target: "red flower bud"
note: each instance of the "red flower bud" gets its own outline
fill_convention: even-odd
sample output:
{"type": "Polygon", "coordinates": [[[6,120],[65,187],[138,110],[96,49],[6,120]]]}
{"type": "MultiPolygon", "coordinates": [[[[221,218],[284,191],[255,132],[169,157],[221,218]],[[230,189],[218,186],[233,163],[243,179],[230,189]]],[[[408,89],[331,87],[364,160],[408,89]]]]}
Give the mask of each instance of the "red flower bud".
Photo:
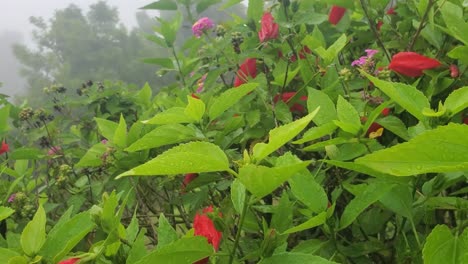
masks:
{"type": "Polygon", "coordinates": [[[256,63],[256,59],[254,58],[247,58],[240,66],[238,71],[237,72],[234,82],[234,87],[237,87],[247,82],[247,81],[249,77],[254,78],[256,77],[257,73],[256,63]]]}
{"type": "Polygon", "coordinates": [[[181,187],[182,193],[185,193],[185,189],[190,183],[191,182],[198,177],[198,174],[194,173],[189,173],[185,175],[183,182],[181,187]]]}
{"type": "Polygon", "coordinates": [[[383,21],[381,20],[379,20],[376,25],[376,29],[380,31],[382,24],[383,26],[383,21]]]}
{"type": "Polygon", "coordinates": [[[81,259],[77,258],[69,258],[71,259],[67,259],[59,262],[58,264],[74,264],[76,263],[81,259]]]}
{"type": "Polygon", "coordinates": [[[328,19],[330,23],[334,25],[338,24],[344,15],[346,11],[346,8],[334,5],[331,9],[329,14],[329,18],[328,19]]]}
{"type": "Polygon", "coordinates": [[[453,64],[452,65],[451,64],[449,68],[450,70],[450,76],[453,78],[457,78],[459,75],[459,71],[457,65],[453,64]]]}
{"type": "Polygon", "coordinates": [[[0,155],[4,153],[9,151],[9,146],[6,142],[5,144],[5,140],[4,142],[3,140],[0,148],[0,155]]]}
{"type": "Polygon", "coordinates": [[[261,23],[261,29],[258,33],[259,38],[261,43],[271,39],[276,39],[278,36],[279,32],[279,28],[278,24],[274,22],[274,19],[271,13],[267,12],[262,16],[261,23]]]}
{"type": "Polygon", "coordinates": [[[398,73],[411,77],[418,77],[422,75],[424,70],[435,68],[441,65],[441,63],[435,59],[429,58],[414,52],[399,52],[393,56],[388,68],[398,73]]]}

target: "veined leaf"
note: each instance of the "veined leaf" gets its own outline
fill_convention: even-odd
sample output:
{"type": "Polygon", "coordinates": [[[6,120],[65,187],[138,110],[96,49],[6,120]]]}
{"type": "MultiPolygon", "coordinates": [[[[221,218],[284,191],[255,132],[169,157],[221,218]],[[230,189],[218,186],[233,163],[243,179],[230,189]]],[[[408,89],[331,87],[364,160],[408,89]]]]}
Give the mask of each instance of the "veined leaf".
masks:
{"type": "Polygon", "coordinates": [[[46,214],[44,208],[40,205],[32,220],[27,224],[22,233],[20,241],[23,250],[27,255],[32,256],[39,252],[44,243],[46,239],[46,233],[45,229],[46,221],[46,214]]]}
{"type": "Polygon", "coordinates": [[[431,264],[448,263],[453,264],[464,263],[468,263],[468,255],[467,251],[468,245],[468,229],[465,229],[463,233],[456,236],[452,235],[450,228],[445,225],[437,225],[428,236],[422,252],[424,264],[431,264]]]}
{"type": "Polygon", "coordinates": [[[185,109],[187,108],[179,107],[172,107],[174,108],[170,108],[163,112],[157,114],[152,118],[148,120],[142,122],[145,122],[143,123],[162,125],[166,124],[187,123],[191,123],[195,122],[194,118],[186,114],[185,109]]]}
{"type": "Polygon", "coordinates": [[[335,104],[333,102],[327,94],[319,90],[314,89],[310,87],[307,88],[308,94],[307,105],[309,112],[316,109],[318,107],[320,107],[321,111],[317,113],[313,120],[314,123],[319,126],[329,123],[337,119],[337,113],[335,108],[335,104]]]}
{"type": "Polygon", "coordinates": [[[213,120],[222,114],[228,109],[234,105],[243,97],[258,87],[259,83],[247,83],[235,88],[229,89],[221,94],[219,97],[215,98],[212,104],[209,108],[208,115],[211,121],[213,120]]]}
{"type": "Polygon", "coordinates": [[[166,124],[168,125],[163,125],[156,128],[150,132],[146,134],[127,148],[126,151],[133,152],[141,150],[154,148],[162,146],[181,142],[186,141],[195,137],[195,131],[193,128],[179,124],[166,124]]]}
{"type": "Polygon", "coordinates": [[[188,100],[188,104],[185,110],[186,115],[191,117],[192,118],[197,122],[199,122],[202,118],[205,112],[205,105],[202,100],[194,98],[191,96],[187,96],[188,100]]]}
{"type": "Polygon", "coordinates": [[[449,111],[450,116],[453,116],[468,107],[468,86],[466,86],[457,89],[450,94],[449,95],[446,99],[444,103],[445,108],[449,111]]]}
{"type": "Polygon", "coordinates": [[[325,223],[327,216],[327,212],[324,211],[317,215],[311,218],[305,222],[299,225],[289,229],[282,233],[284,234],[288,234],[298,232],[312,228],[323,224],[324,223],[325,223]]]}

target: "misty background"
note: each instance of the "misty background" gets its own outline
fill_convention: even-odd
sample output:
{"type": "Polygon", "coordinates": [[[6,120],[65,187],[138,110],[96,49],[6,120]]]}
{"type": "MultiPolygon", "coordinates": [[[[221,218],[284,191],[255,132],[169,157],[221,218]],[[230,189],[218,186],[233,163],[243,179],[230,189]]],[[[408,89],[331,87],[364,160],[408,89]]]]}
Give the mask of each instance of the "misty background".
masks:
{"type": "MultiPolygon", "coordinates": [[[[2,1],[3,14],[0,19],[0,93],[15,98],[25,97],[32,98],[39,96],[44,88],[55,84],[62,85],[73,91],[83,83],[90,79],[95,81],[106,80],[119,80],[141,86],[147,81],[153,86],[161,86],[170,81],[170,75],[163,78],[156,76],[157,66],[143,63],[141,59],[151,57],[163,57],[168,53],[144,38],[146,34],[152,34],[152,29],[157,23],[154,17],[171,18],[171,11],[165,11],[160,14],[155,10],[144,10],[138,9],[155,1],[148,0],[16,0],[14,1],[2,1]]],[[[208,16],[217,22],[228,19],[231,12],[242,17],[245,13],[245,7],[238,5],[219,13],[219,4],[203,12],[200,16],[208,16]]],[[[191,37],[191,22],[185,21],[183,27],[179,33],[178,40],[191,37]]]]}

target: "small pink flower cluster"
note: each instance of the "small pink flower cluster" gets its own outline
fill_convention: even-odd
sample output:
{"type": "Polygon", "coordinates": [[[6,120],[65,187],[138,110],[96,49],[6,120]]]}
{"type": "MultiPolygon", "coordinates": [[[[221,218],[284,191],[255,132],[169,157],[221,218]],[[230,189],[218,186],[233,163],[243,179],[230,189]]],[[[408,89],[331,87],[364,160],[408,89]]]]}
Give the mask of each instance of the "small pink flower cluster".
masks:
{"type": "Polygon", "coordinates": [[[351,64],[351,66],[362,66],[366,64],[377,52],[378,54],[378,50],[368,49],[367,49],[364,51],[368,54],[365,56],[363,56],[358,59],[353,61],[351,64]]]}
{"type": "Polygon", "coordinates": [[[193,24],[192,29],[193,34],[198,38],[200,38],[206,30],[210,29],[214,27],[214,22],[210,19],[208,17],[204,17],[202,18],[201,18],[193,24]]]}

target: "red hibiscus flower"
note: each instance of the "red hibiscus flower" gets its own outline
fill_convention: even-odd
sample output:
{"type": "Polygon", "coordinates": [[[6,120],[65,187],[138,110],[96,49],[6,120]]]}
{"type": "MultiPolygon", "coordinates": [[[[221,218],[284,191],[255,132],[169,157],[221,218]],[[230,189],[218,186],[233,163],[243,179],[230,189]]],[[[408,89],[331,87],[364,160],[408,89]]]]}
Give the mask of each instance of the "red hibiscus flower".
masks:
{"type": "MultiPolygon", "coordinates": [[[[371,135],[371,133],[377,133],[380,128],[381,130],[382,126],[376,122],[373,122],[368,129],[366,133],[366,137],[367,136],[371,135]]],[[[387,116],[390,114],[391,110],[390,108],[384,108],[381,113],[383,116],[387,116]]],[[[361,117],[361,121],[365,122],[366,120],[367,122],[367,117],[361,117]]],[[[378,135],[374,137],[377,137],[381,135],[381,133],[378,135]]],[[[383,131],[384,130],[380,131],[383,132],[383,131]]]]}
{"type": "Polygon", "coordinates": [[[69,258],[71,259],[67,259],[60,262],[57,264],[74,264],[76,263],[81,259],[77,258],[69,258]]]}
{"type": "Polygon", "coordinates": [[[435,59],[429,58],[414,52],[399,52],[393,56],[388,68],[396,72],[406,76],[413,77],[418,77],[422,75],[424,70],[435,68],[441,65],[441,63],[435,59]]]}
{"type": "Polygon", "coordinates": [[[191,182],[198,177],[198,174],[196,173],[189,173],[185,175],[182,185],[181,189],[183,194],[184,192],[185,194],[185,189],[190,183],[191,182]]]}
{"type": "MultiPolygon", "coordinates": [[[[286,92],[286,93],[274,95],[276,96],[273,98],[273,102],[276,103],[278,102],[280,98],[285,103],[289,103],[290,101],[295,99],[296,92],[286,92]]],[[[298,103],[294,103],[290,108],[290,111],[293,112],[298,112],[302,113],[306,110],[305,109],[302,105],[298,103]]],[[[301,96],[300,98],[296,98],[301,101],[305,101],[307,100],[307,96],[301,96]]]]}
{"type": "Polygon", "coordinates": [[[256,63],[256,59],[254,58],[247,58],[240,66],[239,70],[237,72],[234,82],[234,87],[237,87],[247,82],[247,81],[249,77],[254,78],[256,77],[257,73],[256,63]]]}
{"type": "Polygon", "coordinates": [[[5,140],[4,142],[3,140],[0,148],[0,155],[4,153],[9,151],[9,146],[6,142],[5,144],[5,140]]]}
{"type": "MultiPolygon", "coordinates": [[[[213,222],[207,214],[213,212],[213,206],[208,207],[204,208],[201,214],[196,213],[193,223],[194,235],[199,236],[203,236],[207,238],[208,243],[212,245],[216,252],[219,248],[219,246],[222,236],[222,232],[218,231],[215,227],[213,222]]],[[[201,264],[208,263],[208,258],[205,258],[194,263],[197,264],[201,264]]]]}
{"type": "Polygon", "coordinates": [[[339,6],[333,5],[330,11],[328,20],[329,20],[330,23],[334,25],[338,24],[344,15],[347,9],[339,6]]]}
{"type": "Polygon", "coordinates": [[[262,43],[268,40],[272,39],[276,39],[278,36],[279,31],[279,27],[277,23],[274,22],[274,19],[271,13],[267,12],[262,16],[261,23],[261,29],[258,33],[259,38],[262,43]]]}

